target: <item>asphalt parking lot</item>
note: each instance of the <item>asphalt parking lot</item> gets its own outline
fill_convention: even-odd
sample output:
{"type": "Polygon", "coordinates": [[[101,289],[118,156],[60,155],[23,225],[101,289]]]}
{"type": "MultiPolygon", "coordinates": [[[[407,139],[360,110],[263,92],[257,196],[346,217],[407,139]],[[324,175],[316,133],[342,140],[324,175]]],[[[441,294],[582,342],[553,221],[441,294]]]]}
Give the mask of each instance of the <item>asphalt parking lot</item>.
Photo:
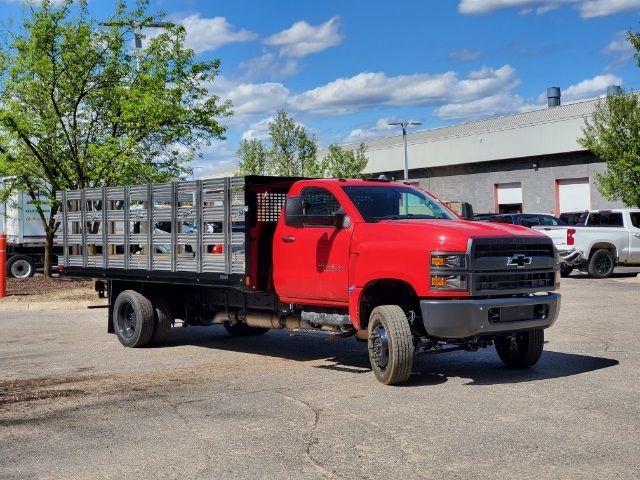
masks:
{"type": "Polygon", "coordinates": [[[0,479],[147,478],[474,478],[636,478],[640,469],[640,282],[639,269],[621,269],[616,278],[595,281],[578,274],[562,282],[562,313],[554,328],[547,330],[545,352],[537,366],[526,372],[505,370],[493,349],[417,358],[409,385],[391,388],[377,383],[369,369],[365,345],[354,341],[290,336],[285,332],[272,332],[257,338],[233,339],[221,327],[175,329],[164,348],[126,349],[105,332],[105,310],[78,310],[66,312],[0,312],[0,479]]]}

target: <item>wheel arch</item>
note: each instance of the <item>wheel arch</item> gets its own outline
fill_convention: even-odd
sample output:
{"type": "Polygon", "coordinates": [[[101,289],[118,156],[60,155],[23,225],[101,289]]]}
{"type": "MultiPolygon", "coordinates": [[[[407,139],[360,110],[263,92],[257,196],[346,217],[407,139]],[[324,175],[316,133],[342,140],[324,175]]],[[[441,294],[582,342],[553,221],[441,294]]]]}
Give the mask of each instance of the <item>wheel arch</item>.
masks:
{"type": "Polygon", "coordinates": [[[594,253],[598,250],[603,249],[608,250],[613,256],[616,264],[618,260],[618,255],[616,246],[606,241],[598,241],[591,245],[588,258],[590,259],[594,253]]]}
{"type": "Polygon", "coordinates": [[[385,278],[371,281],[363,287],[358,303],[360,329],[366,330],[368,326],[369,318],[374,308],[381,305],[398,305],[406,312],[413,310],[419,315],[419,299],[414,288],[407,282],[403,280],[392,278],[385,278]]]}

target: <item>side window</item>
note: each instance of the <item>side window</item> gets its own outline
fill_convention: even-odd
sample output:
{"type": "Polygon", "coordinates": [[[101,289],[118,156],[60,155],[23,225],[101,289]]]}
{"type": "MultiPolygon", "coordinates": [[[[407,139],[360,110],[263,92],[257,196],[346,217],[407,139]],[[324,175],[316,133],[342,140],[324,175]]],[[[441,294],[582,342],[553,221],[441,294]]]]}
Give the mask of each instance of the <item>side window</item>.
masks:
{"type": "Polygon", "coordinates": [[[335,213],[340,207],[339,203],[332,193],[322,188],[314,187],[309,187],[302,190],[301,195],[304,206],[304,214],[311,216],[327,216],[334,215],[335,213]]]}
{"type": "Polygon", "coordinates": [[[640,229],[640,212],[630,212],[631,222],[634,227],[640,229]]]}
{"type": "Polygon", "coordinates": [[[623,222],[622,213],[620,212],[613,212],[609,214],[608,225],[610,226],[619,227],[623,227],[623,222]]]}
{"type": "Polygon", "coordinates": [[[588,216],[587,220],[586,225],[591,226],[600,226],[601,224],[601,214],[599,213],[590,213],[588,216]]]}
{"type": "Polygon", "coordinates": [[[591,213],[588,218],[587,226],[600,226],[619,227],[623,226],[622,212],[598,212],[596,213],[591,213]]]}
{"type": "Polygon", "coordinates": [[[540,221],[538,216],[536,215],[522,215],[520,225],[524,226],[529,227],[540,225],[540,221]]]}
{"type": "Polygon", "coordinates": [[[559,225],[557,220],[554,218],[550,216],[542,215],[541,217],[540,215],[541,225],[557,226],[559,225]]]}

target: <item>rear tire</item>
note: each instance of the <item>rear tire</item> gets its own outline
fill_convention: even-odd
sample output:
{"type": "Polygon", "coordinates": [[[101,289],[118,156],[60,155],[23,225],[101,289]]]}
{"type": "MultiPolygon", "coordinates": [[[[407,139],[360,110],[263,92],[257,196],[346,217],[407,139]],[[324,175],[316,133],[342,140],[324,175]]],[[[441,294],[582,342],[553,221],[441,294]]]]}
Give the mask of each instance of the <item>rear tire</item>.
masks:
{"type": "Polygon", "coordinates": [[[613,272],[615,265],[615,261],[611,251],[604,249],[598,249],[592,254],[588,264],[588,272],[591,277],[601,279],[608,278],[613,272]]]}
{"type": "Polygon", "coordinates": [[[132,290],[125,290],[118,295],[115,301],[113,311],[113,317],[114,329],[119,341],[126,347],[141,347],[147,345],[150,341],[154,332],[154,309],[150,300],[136,291],[132,290]]]}
{"type": "Polygon", "coordinates": [[[154,311],[154,331],[150,342],[155,345],[161,344],[166,340],[170,333],[171,327],[172,329],[173,319],[170,301],[163,298],[155,298],[153,303],[154,311]]]}
{"type": "Polygon", "coordinates": [[[7,276],[20,279],[24,279],[32,277],[36,271],[35,261],[30,256],[19,254],[18,255],[14,255],[9,258],[6,264],[7,272],[7,276]]]}
{"type": "Polygon", "coordinates": [[[542,354],[544,342],[544,332],[541,328],[523,332],[519,332],[515,334],[515,341],[511,341],[511,337],[505,337],[497,338],[494,343],[498,355],[507,368],[520,369],[529,368],[538,362],[542,354]]]}
{"type": "Polygon", "coordinates": [[[409,379],[412,369],[414,350],[413,337],[408,320],[403,310],[398,305],[385,305],[374,308],[369,319],[368,331],[369,335],[368,346],[370,363],[377,380],[386,385],[395,385],[404,383],[409,379]]]}
{"type": "Polygon", "coordinates": [[[224,322],[223,325],[225,329],[231,336],[236,337],[240,337],[255,336],[264,334],[270,330],[266,328],[252,327],[240,322],[231,324],[230,322],[224,322]]]}

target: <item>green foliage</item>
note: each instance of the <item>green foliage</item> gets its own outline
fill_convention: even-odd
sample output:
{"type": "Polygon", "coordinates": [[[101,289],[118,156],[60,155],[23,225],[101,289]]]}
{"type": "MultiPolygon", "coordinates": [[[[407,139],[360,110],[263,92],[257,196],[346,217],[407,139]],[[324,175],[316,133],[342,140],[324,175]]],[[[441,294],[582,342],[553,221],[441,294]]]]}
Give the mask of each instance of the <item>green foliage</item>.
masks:
{"type": "Polygon", "coordinates": [[[364,169],[367,165],[368,161],[365,155],[366,147],[364,143],[360,143],[357,149],[353,150],[346,150],[335,144],[329,145],[327,155],[321,163],[323,176],[337,178],[362,178],[364,169]]]}
{"type": "Polygon", "coordinates": [[[238,174],[243,175],[305,176],[310,177],[320,176],[321,172],[320,166],[317,160],[317,146],[316,139],[308,134],[303,126],[299,125],[285,111],[279,110],[275,119],[269,123],[269,136],[270,144],[266,147],[259,139],[245,140],[241,141],[237,154],[240,160],[238,174]]]}
{"type": "Polygon", "coordinates": [[[237,153],[237,155],[240,159],[238,172],[237,170],[236,175],[267,175],[267,150],[261,140],[257,139],[250,139],[248,140],[241,140],[237,153]]]}
{"type": "Polygon", "coordinates": [[[607,168],[606,173],[596,176],[596,182],[599,190],[608,200],[620,200],[627,206],[640,207],[640,107],[639,96],[633,92],[609,96],[597,104],[596,109],[590,121],[586,120],[583,132],[584,138],[577,139],[579,143],[606,162],[607,168]]]}
{"type": "Polygon", "coordinates": [[[109,27],[98,26],[88,15],[86,0],[66,0],[59,6],[43,0],[39,7],[30,6],[30,15],[17,33],[10,33],[8,45],[0,48],[0,174],[13,177],[12,188],[27,191],[34,199],[38,191],[46,197],[51,206],[51,214],[47,219],[39,208],[49,238],[55,233],[56,193],[61,190],[110,185],[166,181],[188,172],[187,162],[192,159],[199,147],[213,139],[224,139],[225,127],[218,123],[218,118],[231,114],[230,104],[208,94],[206,87],[218,75],[219,61],[195,62],[194,51],[184,48],[185,32],[182,26],[167,26],[140,51],[132,51],[131,44],[135,27],[160,20],[162,15],[146,15],[147,0],[139,0],[131,10],[125,0],[118,1],[109,27]]]}
{"type": "Polygon", "coordinates": [[[315,138],[308,135],[303,126],[298,125],[285,111],[281,110],[276,113],[276,118],[269,125],[269,135],[271,143],[268,153],[269,171],[272,175],[283,176],[306,176],[313,177],[318,175],[318,168],[316,155],[317,151],[317,146],[315,138]]]}

